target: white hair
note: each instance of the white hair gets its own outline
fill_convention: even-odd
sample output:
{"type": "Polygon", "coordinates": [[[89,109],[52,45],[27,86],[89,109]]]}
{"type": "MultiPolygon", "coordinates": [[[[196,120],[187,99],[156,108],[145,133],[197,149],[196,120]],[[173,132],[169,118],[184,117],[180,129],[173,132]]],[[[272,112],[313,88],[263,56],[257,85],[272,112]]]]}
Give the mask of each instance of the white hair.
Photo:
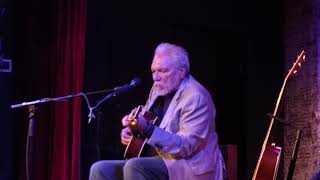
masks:
{"type": "Polygon", "coordinates": [[[183,48],[179,46],[173,44],[167,43],[160,43],[157,47],[154,54],[157,55],[170,57],[168,58],[173,59],[178,66],[183,68],[186,70],[186,74],[190,73],[189,72],[190,67],[189,63],[189,59],[187,51],[183,48]]]}

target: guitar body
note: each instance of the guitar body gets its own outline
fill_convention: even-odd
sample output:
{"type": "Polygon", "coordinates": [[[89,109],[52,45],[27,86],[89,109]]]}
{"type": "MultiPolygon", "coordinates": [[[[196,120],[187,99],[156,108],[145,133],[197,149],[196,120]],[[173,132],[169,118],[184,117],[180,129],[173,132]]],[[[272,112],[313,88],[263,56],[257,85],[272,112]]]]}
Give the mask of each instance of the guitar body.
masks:
{"type": "Polygon", "coordinates": [[[279,165],[281,153],[281,147],[278,147],[272,144],[271,145],[267,145],[262,157],[257,173],[256,180],[275,180],[277,176],[278,165],[279,165]]]}
{"type": "MultiPolygon", "coordinates": [[[[125,151],[124,156],[125,159],[129,159],[135,157],[140,157],[145,145],[146,139],[140,132],[137,132],[133,131],[132,134],[133,134],[127,146],[125,151]]],[[[151,112],[147,111],[143,113],[143,116],[144,118],[154,124],[156,122],[157,118],[157,116],[151,112]]],[[[139,106],[135,114],[131,119],[132,121],[137,119],[137,117],[141,111],[142,110],[142,106],[139,106]]]]}
{"type": "Polygon", "coordinates": [[[140,157],[141,154],[144,146],[145,144],[145,138],[141,137],[133,136],[130,140],[129,144],[127,146],[124,154],[124,158],[129,159],[135,157],[140,157]]]}

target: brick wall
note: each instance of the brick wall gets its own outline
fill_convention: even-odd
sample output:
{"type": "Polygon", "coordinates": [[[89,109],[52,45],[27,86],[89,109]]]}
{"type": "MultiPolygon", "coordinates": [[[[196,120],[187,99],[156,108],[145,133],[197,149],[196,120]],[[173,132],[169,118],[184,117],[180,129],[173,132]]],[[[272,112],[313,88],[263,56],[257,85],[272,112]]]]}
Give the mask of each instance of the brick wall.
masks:
{"type": "Polygon", "coordinates": [[[284,131],[284,177],[287,178],[288,170],[295,140],[297,131],[294,127],[301,129],[301,140],[297,157],[293,179],[300,180],[311,179],[320,168],[320,122],[319,91],[320,87],[319,62],[318,41],[320,44],[320,29],[319,25],[320,20],[319,16],[320,4],[315,0],[298,1],[296,0],[286,0],[284,4],[285,9],[284,18],[285,16],[284,33],[285,69],[290,69],[297,56],[302,50],[306,50],[306,60],[296,75],[289,79],[286,85],[286,89],[283,100],[284,110],[287,120],[295,127],[285,126],[284,131]]]}

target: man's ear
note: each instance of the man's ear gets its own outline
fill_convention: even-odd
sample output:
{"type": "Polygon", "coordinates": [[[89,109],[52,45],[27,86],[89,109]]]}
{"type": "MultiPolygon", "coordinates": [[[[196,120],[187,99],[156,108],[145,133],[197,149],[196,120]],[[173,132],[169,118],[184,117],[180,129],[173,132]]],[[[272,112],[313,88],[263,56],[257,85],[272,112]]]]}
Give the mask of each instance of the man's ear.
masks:
{"type": "Polygon", "coordinates": [[[184,79],[187,74],[187,72],[185,68],[181,68],[180,67],[179,72],[180,79],[184,79]]]}

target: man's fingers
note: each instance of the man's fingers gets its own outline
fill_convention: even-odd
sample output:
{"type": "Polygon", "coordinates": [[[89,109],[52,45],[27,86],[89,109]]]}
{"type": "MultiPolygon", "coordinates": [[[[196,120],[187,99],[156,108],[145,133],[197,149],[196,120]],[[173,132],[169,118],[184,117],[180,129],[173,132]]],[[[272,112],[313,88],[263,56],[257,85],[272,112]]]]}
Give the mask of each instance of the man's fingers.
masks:
{"type": "Polygon", "coordinates": [[[129,122],[129,115],[127,115],[123,117],[122,120],[122,125],[124,126],[128,126],[129,122]]]}
{"type": "Polygon", "coordinates": [[[128,127],[124,128],[121,132],[121,136],[127,138],[131,138],[132,134],[131,129],[128,127]]]}
{"type": "Polygon", "coordinates": [[[128,145],[130,141],[130,139],[125,139],[121,138],[121,143],[125,145],[128,145]]]}
{"type": "Polygon", "coordinates": [[[125,127],[127,128],[122,129],[120,136],[121,134],[121,143],[125,145],[127,145],[129,142],[132,136],[132,133],[129,127],[125,127]]]}
{"type": "Polygon", "coordinates": [[[135,115],[137,108],[134,108],[130,113],[128,117],[128,119],[133,119],[135,115]]]}

